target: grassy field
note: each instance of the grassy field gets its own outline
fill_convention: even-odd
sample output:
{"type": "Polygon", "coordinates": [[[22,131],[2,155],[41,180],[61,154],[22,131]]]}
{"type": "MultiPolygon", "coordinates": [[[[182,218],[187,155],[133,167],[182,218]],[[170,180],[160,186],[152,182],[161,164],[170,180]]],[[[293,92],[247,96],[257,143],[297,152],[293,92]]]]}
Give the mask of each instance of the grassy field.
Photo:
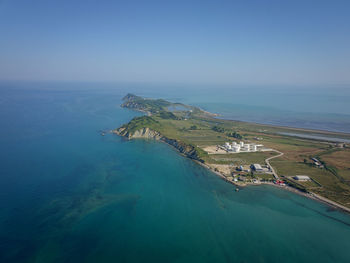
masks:
{"type": "Polygon", "coordinates": [[[272,174],[256,174],[255,177],[257,177],[263,180],[272,181],[275,179],[272,174]]]}
{"type": "Polygon", "coordinates": [[[346,182],[350,182],[350,151],[349,149],[345,149],[343,150],[329,151],[323,154],[320,154],[319,157],[320,160],[325,162],[326,163],[328,167],[333,168],[346,182]]]}
{"type": "MultiPolygon", "coordinates": [[[[243,141],[253,143],[262,144],[266,147],[274,149],[284,153],[284,155],[269,161],[277,173],[306,191],[312,191],[346,206],[350,207],[350,148],[339,148],[336,143],[311,139],[304,139],[291,136],[281,135],[282,132],[299,133],[309,134],[350,139],[350,135],[319,131],[314,131],[249,123],[217,119],[212,115],[195,107],[184,105],[189,110],[168,112],[168,107],[178,105],[161,100],[150,100],[137,97],[137,105],[141,105],[141,110],[148,109],[152,116],[139,117],[122,126],[130,132],[146,127],[157,131],[167,138],[178,140],[195,147],[201,159],[209,164],[237,166],[255,163],[264,164],[266,158],[276,155],[276,152],[263,152],[228,154],[207,154],[202,148],[209,146],[221,145],[228,141],[243,141]],[[295,182],[289,178],[296,175],[307,175],[315,181],[308,182],[295,182]],[[311,158],[316,158],[322,162],[323,168],[316,167],[311,158]]],[[[136,108],[134,101],[126,101],[124,105],[133,105],[129,108],[136,108]]],[[[260,175],[266,179],[271,179],[271,175],[260,175]]]]}
{"type": "Polygon", "coordinates": [[[265,159],[277,155],[277,153],[275,152],[252,152],[250,153],[242,153],[220,154],[214,154],[210,155],[210,158],[216,163],[229,164],[233,164],[237,166],[244,165],[248,165],[256,163],[261,164],[265,164],[265,159]]]}

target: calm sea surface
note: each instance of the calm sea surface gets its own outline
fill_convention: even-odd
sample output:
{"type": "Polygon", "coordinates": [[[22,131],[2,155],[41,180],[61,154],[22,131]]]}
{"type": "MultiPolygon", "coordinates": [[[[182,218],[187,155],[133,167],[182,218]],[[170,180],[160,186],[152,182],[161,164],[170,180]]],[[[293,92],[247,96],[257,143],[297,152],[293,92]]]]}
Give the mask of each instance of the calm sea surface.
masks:
{"type": "MultiPolygon", "coordinates": [[[[128,141],[114,135],[101,136],[98,130],[114,128],[141,114],[119,107],[122,97],[129,91],[152,97],[162,97],[194,104],[215,112],[221,99],[227,104],[220,110],[234,117],[237,112],[228,109],[238,107],[243,113],[245,108],[249,109],[245,116],[254,116],[258,119],[261,107],[242,102],[242,108],[230,102],[228,96],[209,96],[206,91],[197,96],[195,91],[188,91],[188,97],[176,89],[165,91],[158,87],[136,86],[100,86],[96,84],[34,84],[1,84],[0,97],[0,262],[337,262],[350,262],[350,216],[330,209],[326,206],[300,196],[268,186],[248,187],[238,192],[234,191],[232,185],[226,183],[208,171],[178,154],[174,149],[163,143],[142,140],[128,141]]],[[[328,117],[332,115],[347,119],[349,112],[343,112],[337,96],[335,106],[325,113],[328,117]]],[[[286,109],[292,117],[294,111],[304,116],[301,112],[313,112],[306,107],[302,111],[299,106],[295,111],[286,109]]],[[[311,115],[311,124],[316,116],[311,115]]],[[[330,124],[326,121],[322,125],[326,126],[330,124]]]]}

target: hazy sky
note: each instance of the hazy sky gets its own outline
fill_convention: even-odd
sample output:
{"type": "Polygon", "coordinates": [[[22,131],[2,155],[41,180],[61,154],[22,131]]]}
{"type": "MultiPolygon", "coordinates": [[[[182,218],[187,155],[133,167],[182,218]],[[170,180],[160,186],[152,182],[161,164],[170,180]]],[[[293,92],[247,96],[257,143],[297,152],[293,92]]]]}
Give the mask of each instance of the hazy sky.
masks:
{"type": "Polygon", "coordinates": [[[0,79],[5,80],[123,81],[144,82],[242,84],[314,84],[319,85],[350,84],[350,1],[324,0],[228,1],[193,1],[189,0],[159,1],[90,1],[84,0],[78,1],[34,1],[0,0],[0,79]]]}

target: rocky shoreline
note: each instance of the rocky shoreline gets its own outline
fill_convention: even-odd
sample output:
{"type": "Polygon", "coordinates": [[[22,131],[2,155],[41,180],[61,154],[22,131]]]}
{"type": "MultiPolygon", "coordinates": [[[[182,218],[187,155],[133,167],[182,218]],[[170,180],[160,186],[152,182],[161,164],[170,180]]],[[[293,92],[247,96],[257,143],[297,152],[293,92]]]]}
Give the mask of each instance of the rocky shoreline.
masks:
{"type": "Polygon", "coordinates": [[[130,140],[133,139],[152,139],[164,142],[172,146],[180,152],[184,156],[193,160],[197,163],[214,173],[222,179],[229,183],[233,184],[237,187],[243,187],[251,185],[271,185],[303,196],[317,201],[339,210],[350,214],[350,209],[333,201],[323,197],[311,192],[306,193],[299,190],[290,186],[282,186],[276,185],[272,183],[267,182],[255,183],[237,183],[233,181],[229,180],[221,173],[215,170],[207,164],[201,159],[200,159],[194,146],[185,143],[177,140],[168,138],[164,136],[160,133],[151,129],[147,128],[143,128],[135,131],[131,134],[125,127],[121,127],[117,129],[112,131],[115,134],[125,137],[130,140]]]}
{"type": "Polygon", "coordinates": [[[143,128],[132,133],[131,133],[125,128],[121,127],[121,128],[114,130],[113,133],[123,136],[129,139],[143,138],[146,139],[153,139],[162,141],[172,146],[177,149],[180,153],[191,159],[195,160],[201,163],[204,163],[204,161],[198,157],[197,151],[196,150],[194,146],[185,143],[177,140],[175,139],[171,139],[164,136],[158,132],[150,129],[148,128],[143,128]]]}

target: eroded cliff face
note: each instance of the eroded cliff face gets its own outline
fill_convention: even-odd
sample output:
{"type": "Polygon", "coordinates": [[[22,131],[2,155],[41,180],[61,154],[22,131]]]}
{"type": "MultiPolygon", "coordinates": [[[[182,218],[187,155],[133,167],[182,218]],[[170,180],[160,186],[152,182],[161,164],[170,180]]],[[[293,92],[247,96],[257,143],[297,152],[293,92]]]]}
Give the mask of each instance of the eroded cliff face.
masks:
{"type": "Polygon", "coordinates": [[[118,129],[113,132],[119,135],[123,136],[129,139],[134,139],[138,138],[151,139],[160,140],[165,142],[176,148],[179,152],[183,154],[187,157],[201,162],[205,162],[203,160],[198,157],[198,154],[195,147],[193,146],[177,140],[175,139],[170,139],[162,135],[158,132],[148,128],[144,128],[137,130],[132,133],[130,132],[125,128],[122,127],[118,129]]]}
{"type": "Polygon", "coordinates": [[[161,140],[171,145],[181,152],[182,153],[189,158],[202,162],[204,162],[203,160],[198,157],[198,154],[194,146],[184,143],[175,139],[169,139],[165,137],[162,137],[161,140]]]}
{"type": "Polygon", "coordinates": [[[132,133],[125,128],[122,127],[114,131],[114,133],[128,138],[129,139],[141,138],[148,139],[153,139],[160,140],[162,137],[159,132],[157,132],[148,128],[144,128],[137,130],[136,131],[132,133]]]}

